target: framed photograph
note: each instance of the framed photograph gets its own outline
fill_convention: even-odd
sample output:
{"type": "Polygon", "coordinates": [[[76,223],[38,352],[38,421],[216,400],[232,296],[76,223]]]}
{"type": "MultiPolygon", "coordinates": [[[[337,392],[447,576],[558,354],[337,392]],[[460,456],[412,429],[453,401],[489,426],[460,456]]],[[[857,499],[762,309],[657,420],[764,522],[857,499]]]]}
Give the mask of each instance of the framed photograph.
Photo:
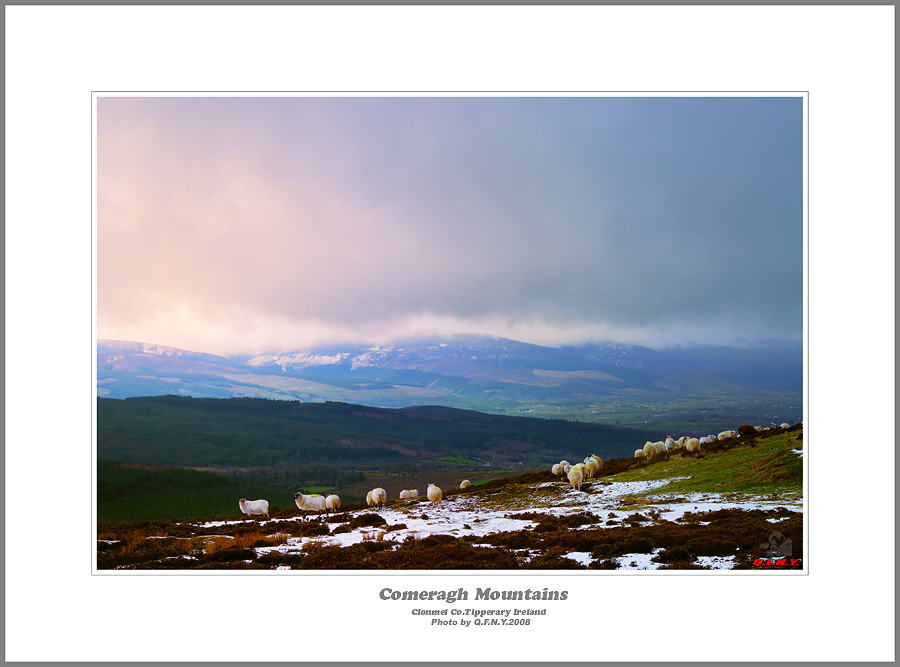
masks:
{"type": "Polygon", "coordinates": [[[97,571],[499,570],[504,571],[803,572],[803,271],[806,99],[805,93],[706,95],[679,93],[606,94],[128,95],[95,93],[97,218],[97,571]]]}
{"type": "Polygon", "coordinates": [[[881,567],[851,567],[834,547],[857,535],[879,562],[892,562],[893,443],[894,14],[893,6],[598,6],[547,6],[13,6],[6,8],[6,656],[9,661],[486,662],[893,660],[893,597],[881,567]],[[880,429],[863,472],[851,471],[864,423],[880,429]],[[667,640],[647,642],[646,614],[669,620],[667,640]]]}

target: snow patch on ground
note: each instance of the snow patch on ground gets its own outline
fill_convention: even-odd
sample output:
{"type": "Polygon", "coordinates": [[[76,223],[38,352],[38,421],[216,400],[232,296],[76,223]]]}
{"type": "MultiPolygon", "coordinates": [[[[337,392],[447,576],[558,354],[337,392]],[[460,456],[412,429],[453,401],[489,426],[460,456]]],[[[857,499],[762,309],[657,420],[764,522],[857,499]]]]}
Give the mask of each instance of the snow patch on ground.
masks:
{"type": "Polygon", "coordinates": [[[726,570],[731,569],[734,565],[734,555],[724,557],[720,556],[704,556],[698,557],[694,562],[695,564],[708,569],[715,569],[726,570]]]}
{"type": "MultiPolygon", "coordinates": [[[[722,509],[767,510],[783,507],[793,511],[803,512],[802,499],[798,496],[770,496],[760,497],[700,492],[674,494],[665,492],[665,485],[682,478],[625,482],[592,482],[581,492],[572,489],[565,480],[523,486],[508,493],[451,496],[435,506],[423,498],[396,503],[377,512],[387,523],[383,526],[366,526],[342,533],[308,537],[290,537],[281,545],[255,548],[260,556],[267,553],[298,554],[310,543],[345,547],[371,540],[400,543],[408,539],[422,539],[432,535],[450,535],[460,538],[471,536],[479,538],[496,534],[530,529],[538,525],[535,520],[515,517],[521,514],[544,514],[559,517],[582,513],[597,516],[597,523],[587,522],[575,529],[611,527],[606,522],[614,520],[613,526],[633,522],[628,518],[638,513],[642,525],[682,520],[687,513],[699,514],[722,509]],[[658,493],[635,497],[651,491],[658,493]]],[[[620,569],[656,570],[661,565],[651,561],[658,549],[651,554],[630,554],[616,558],[620,569]]],[[[198,524],[205,528],[237,524],[262,525],[273,522],[297,522],[305,519],[298,517],[290,519],[215,521],[198,524]]],[[[699,565],[713,569],[731,569],[734,558],[697,559],[699,565]]],[[[564,556],[588,567],[592,561],[589,553],[573,552],[564,556]]],[[[375,512],[371,508],[350,513],[355,517],[375,512]]],[[[539,553],[522,550],[519,554],[529,560],[539,553]]],[[[329,523],[331,530],[338,526],[329,523]]],[[[780,519],[768,519],[774,523],[780,519]]]]}
{"type": "Polygon", "coordinates": [[[564,557],[575,561],[584,566],[589,566],[593,560],[589,552],[571,552],[564,555],[564,557]]]}
{"type": "Polygon", "coordinates": [[[651,554],[634,553],[621,556],[614,559],[618,562],[620,570],[655,570],[661,567],[661,563],[653,562],[652,558],[662,550],[658,548],[654,550],[651,554]]]}

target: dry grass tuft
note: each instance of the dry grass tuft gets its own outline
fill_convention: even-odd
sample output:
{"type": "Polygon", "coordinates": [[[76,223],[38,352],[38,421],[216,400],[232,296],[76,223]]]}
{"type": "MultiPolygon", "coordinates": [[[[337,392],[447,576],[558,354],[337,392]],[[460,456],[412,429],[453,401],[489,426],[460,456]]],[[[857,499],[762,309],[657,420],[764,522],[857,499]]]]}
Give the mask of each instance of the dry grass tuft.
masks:
{"type": "Polygon", "coordinates": [[[259,547],[277,546],[286,543],[288,536],[277,534],[271,535],[263,534],[260,530],[249,532],[244,532],[238,533],[233,536],[217,536],[210,540],[206,539],[203,549],[205,553],[209,554],[226,549],[249,549],[259,547]]]}

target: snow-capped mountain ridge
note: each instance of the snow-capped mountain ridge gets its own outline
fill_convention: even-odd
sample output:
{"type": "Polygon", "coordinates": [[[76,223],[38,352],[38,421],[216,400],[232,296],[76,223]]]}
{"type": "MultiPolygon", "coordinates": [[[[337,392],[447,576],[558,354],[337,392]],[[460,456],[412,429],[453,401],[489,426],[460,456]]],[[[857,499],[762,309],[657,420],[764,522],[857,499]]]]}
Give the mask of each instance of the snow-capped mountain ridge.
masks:
{"type": "MultiPolygon", "coordinates": [[[[604,404],[661,404],[708,400],[710,396],[729,396],[729,403],[738,404],[751,394],[759,399],[765,391],[792,391],[790,405],[802,406],[802,347],[785,345],[765,348],[699,347],[658,350],[613,342],[553,348],[488,336],[462,335],[393,341],[389,345],[331,344],[224,357],[149,343],[98,341],[98,395],[114,398],[143,395],[181,394],[202,397],[250,396],[308,401],[334,400],[383,407],[437,405],[503,413],[544,413],[551,405],[555,415],[586,415],[604,404]]],[[[801,420],[800,413],[783,416],[782,421],[801,420]]]]}

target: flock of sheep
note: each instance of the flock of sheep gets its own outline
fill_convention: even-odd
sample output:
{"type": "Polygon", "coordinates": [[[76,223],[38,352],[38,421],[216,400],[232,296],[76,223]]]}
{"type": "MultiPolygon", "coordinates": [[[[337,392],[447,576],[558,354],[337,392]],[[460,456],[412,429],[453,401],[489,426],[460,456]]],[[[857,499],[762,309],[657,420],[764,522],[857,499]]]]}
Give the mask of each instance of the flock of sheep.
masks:
{"type": "MultiPolygon", "coordinates": [[[[685,452],[692,456],[698,453],[702,453],[702,446],[720,440],[746,435],[750,435],[767,430],[759,426],[741,425],[738,430],[725,430],[716,435],[712,434],[699,438],[683,436],[676,440],[671,436],[667,436],[665,441],[647,442],[642,449],[637,449],[634,454],[634,458],[644,458],[649,460],[662,454],[669,453],[685,452]]],[[[779,428],[789,428],[790,424],[782,423],[779,428]]]]}
{"type": "Polygon", "coordinates": [[[603,465],[601,458],[595,454],[591,454],[581,463],[570,465],[568,461],[563,460],[551,467],[551,472],[554,476],[558,476],[562,474],[566,475],[570,484],[574,489],[579,490],[584,479],[589,479],[593,478],[603,465]]]}
{"type": "MultiPolygon", "coordinates": [[[[635,450],[634,457],[650,460],[664,454],[683,452],[693,457],[698,453],[702,453],[702,446],[716,441],[738,436],[749,435],[766,430],[758,426],[741,425],[738,430],[725,430],[716,435],[710,435],[699,438],[685,436],[675,439],[669,435],[662,441],[653,442],[647,441],[643,448],[635,450]]],[[[583,480],[594,477],[603,466],[603,462],[599,456],[591,454],[581,463],[573,465],[564,460],[552,466],[551,471],[554,476],[566,475],[572,488],[580,491],[583,480]]],[[[316,494],[308,495],[298,492],[295,496],[295,503],[299,509],[323,512],[337,511],[340,507],[340,498],[336,495],[323,496],[316,494]]],[[[249,516],[263,514],[268,517],[268,501],[264,500],[248,501],[242,498],[239,502],[240,511],[249,516]]],[[[378,487],[368,492],[366,498],[367,506],[381,508],[387,501],[387,494],[384,488],[378,487]]],[[[433,504],[441,503],[443,496],[442,490],[429,482],[426,493],[429,501],[433,504]]],[[[419,490],[401,490],[399,497],[402,501],[418,498],[419,490]]],[[[470,486],[469,480],[463,480],[460,484],[460,490],[470,486]]],[[[790,424],[782,423],[779,428],[789,428],[790,424]]]]}
{"type": "MultiPolygon", "coordinates": [[[[334,494],[323,496],[316,494],[307,495],[297,491],[295,495],[295,502],[298,508],[302,510],[325,512],[337,511],[340,507],[340,497],[334,494]]],[[[241,512],[249,516],[258,515],[264,515],[268,518],[268,501],[264,499],[251,501],[241,498],[239,504],[241,512]]],[[[384,488],[378,487],[368,492],[366,498],[367,506],[381,508],[387,501],[387,493],[384,488]]],[[[442,489],[429,482],[426,493],[429,500],[434,504],[442,502],[443,494],[442,489]]],[[[418,498],[419,493],[417,489],[401,491],[398,497],[402,500],[418,498]]],[[[464,489],[470,486],[470,480],[463,480],[460,484],[460,489],[464,489]]]]}
{"type": "MultiPolygon", "coordinates": [[[[671,436],[667,436],[664,441],[652,442],[648,441],[643,448],[637,449],[634,454],[634,458],[644,458],[649,460],[666,453],[684,452],[693,457],[698,453],[702,453],[702,446],[716,441],[739,436],[750,435],[767,430],[757,426],[741,425],[738,430],[729,430],[721,432],[717,435],[710,435],[699,438],[685,436],[675,439],[671,436]]],[[[603,463],[599,456],[592,454],[581,463],[571,465],[565,460],[551,466],[551,473],[555,476],[566,475],[572,488],[580,491],[583,480],[593,478],[602,467],[603,463]]],[[[779,428],[789,428],[790,424],[782,423],[779,428]]]]}

